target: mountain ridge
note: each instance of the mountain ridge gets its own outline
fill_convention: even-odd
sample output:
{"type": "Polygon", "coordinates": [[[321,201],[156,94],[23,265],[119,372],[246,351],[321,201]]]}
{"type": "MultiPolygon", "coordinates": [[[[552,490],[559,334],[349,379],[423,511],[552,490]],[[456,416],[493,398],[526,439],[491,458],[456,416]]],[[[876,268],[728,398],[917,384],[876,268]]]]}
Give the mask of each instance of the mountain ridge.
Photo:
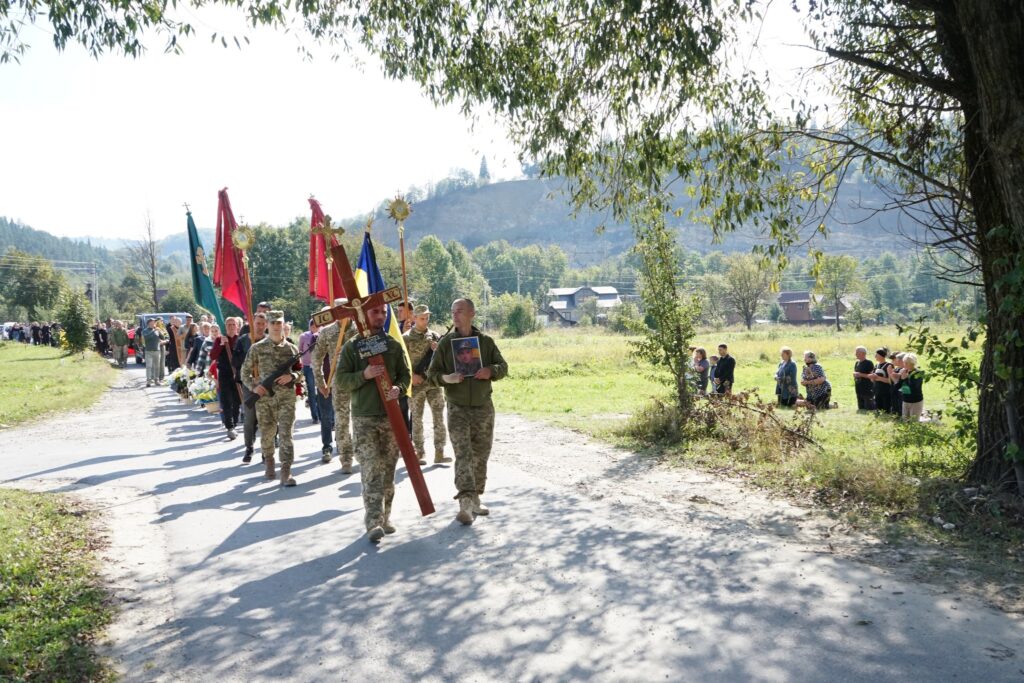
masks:
{"type": "MultiPolygon", "coordinates": [[[[517,247],[533,244],[561,246],[574,266],[584,266],[627,252],[633,245],[633,234],[629,225],[611,220],[609,216],[585,208],[574,215],[569,198],[564,192],[564,178],[528,178],[461,187],[413,203],[413,212],[405,224],[406,247],[411,250],[425,236],[433,235],[445,242],[455,239],[471,250],[492,241],[504,240],[517,247]]],[[[880,211],[887,203],[884,194],[869,182],[846,182],[838,189],[829,239],[821,244],[826,251],[847,251],[864,248],[885,234],[896,236],[901,230],[898,214],[880,211]]],[[[0,217],[0,254],[11,246],[52,259],[110,262],[123,257],[123,250],[94,245],[91,240],[61,237],[0,217]]],[[[683,218],[670,217],[670,224],[678,233],[682,246],[699,253],[714,251],[746,251],[765,240],[750,228],[727,235],[716,244],[708,227],[688,220],[694,203],[682,192],[674,205],[683,218]]],[[[383,203],[374,214],[374,240],[396,249],[398,245],[397,231],[383,203]]],[[[170,259],[187,258],[188,250],[187,233],[183,230],[158,241],[163,256],[170,259]]],[[[366,221],[366,215],[334,222],[353,231],[362,231],[366,221]]],[[[208,249],[213,249],[214,229],[199,229],[200,238],[208,249]]],[[[103,238],[103,243],[128,241],[103,238]]]]}

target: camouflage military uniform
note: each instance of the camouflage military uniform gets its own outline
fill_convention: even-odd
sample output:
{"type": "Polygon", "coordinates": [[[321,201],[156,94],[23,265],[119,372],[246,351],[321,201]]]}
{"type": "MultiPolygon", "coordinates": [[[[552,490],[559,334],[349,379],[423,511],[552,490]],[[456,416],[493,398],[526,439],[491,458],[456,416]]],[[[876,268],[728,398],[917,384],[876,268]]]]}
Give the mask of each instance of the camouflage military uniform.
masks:
{"type": "Polygon", "coordinates": [[[491,397],[493,381],[503,379],[508,374],[508,366],[492,338],[484,334],[474,327],[471,333],[479,338],[481,364],[492,371],[492,380],[479,380],[467,376],[459,384],[444,384],[441,376],[454,373],[455,361],[452,348],[452,340],[460,335],[455,330],[441,338],[427,373],[430,383],[444,386],[448,410],[448,430],[455,453],[455,485],[457,489],[456,499],[470,498],[478,502],[485,489],[488,461],[492,445],[495,413],[491,397]]]}
{"type": "MultiPolygon", "coordinates": [[[[351,393],[351,409],[356,453],[359,459],[366,528],[368,532],[377,527],[389,528],[391,508],[395,490],[394,479],[399,450],[374,380],[364,379],[363,372],[369,363],[360,357],[356,348],[357,338],[345,343],[340,354],[336,374],[342,389],[351,393]]],[[[386,352],[382,356],[393,385],[405,390],[410,383],[410,372],[401,343],[388,335],[386,352]]]]}
{"type": "MultiPolygon", "coordinates": [[[[443,415],[445,402],[442,389],[427,382],[424,369],[423,374],[424,382],[418,385],[414,385],[411,401],[413,431],[412,436],[417,455],[422,462],[425,457],[423,418],[426,405],[429,404],[431,410],[433,426],[433,441],[435,453],[435,459],[443,457],[443,452],[446,439],[445,424],[443,415]]],[[[404,333],[403,337],[409,353],[412,369],[416,368],[431,349],[431,343],[439,340],[440,336],[429,330],[422,334],[414,328],[404,333]]]]}
{"type": "MultiPolygon", "coordinates": [[[[342,466],[351,466],[353,458],[353,444],[350,426],[350,392],[341,387],[339,374],[335,372],[331,394],[335,419],[335,440],[342,466]]],[[[335,322],[320,329],[312,357],[312,364],[315,381],[318,388],[326,385],[326,378],[323,373],[323,362],[325,357],[330,357],[330,367],[336,367],[337,359],[335,355],[339,330],[339,324],[335,322]]],[[[356,326],[350,322],[346,327],[343,344],[357,334],[356,326]]]]}
{"type": "MultiPolygon", "coordinates": [[[[279,435],[280,463],[290,466],[294,458],[294,448],[292,440],[292,431],[295,419],[296,394],[293,383],[301,378],[301,366],[297,364],[292,373],[292,383],[285,386],[275,386],[273,395],[264,396],[256,402],[256,414],[260,428],[261,451],[269,470],[275,454],[274,437],[279,435]]],[[[299,349],[286,340],[276,345],[268,335],[250,347],[241,369],[240,378],[246,388],[251,391],[277,368],[297,354],[299,349]]]]}

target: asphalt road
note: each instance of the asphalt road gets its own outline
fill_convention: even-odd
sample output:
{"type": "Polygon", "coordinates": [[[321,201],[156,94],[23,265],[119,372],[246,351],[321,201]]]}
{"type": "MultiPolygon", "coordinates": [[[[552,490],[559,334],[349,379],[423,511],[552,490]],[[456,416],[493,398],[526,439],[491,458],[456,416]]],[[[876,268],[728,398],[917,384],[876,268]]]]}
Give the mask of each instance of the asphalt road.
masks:
{"type": "Polygon", "coordinates": [[[638,477],[612,469],[593,477],[604,493],[571,478],[603,458],[636,461],[570,433],[500,415],[487,497],[492,514],[467,528],[457,524],[451,466],[427,466],[425,475],[439,512],[420,518],[412,491],[401,469],[393,520],[399,531],[375,547],[364,538],[359,478],[319,462],[319,431],[299,407],[295,489],[264,482],[259,464],[241,465],[241,439],[229,443],[215,418],[178,402],[167,388],[145,389],[142,371],[132,367],[94,409],[3,432],[3,485],[72,492],[96,505],[110,542],[105,573],[123,608],[108,648],[129,681],[656,681],[1024,681],[1024,626],[1017,617],[887,571],[821,553],[764,526],[742,524],[742,505],[712,513],[685,499],[668,507],[643,505],[651,472],[638,477]],[[608,496],[619,477],[624,495],[608,496]]]}

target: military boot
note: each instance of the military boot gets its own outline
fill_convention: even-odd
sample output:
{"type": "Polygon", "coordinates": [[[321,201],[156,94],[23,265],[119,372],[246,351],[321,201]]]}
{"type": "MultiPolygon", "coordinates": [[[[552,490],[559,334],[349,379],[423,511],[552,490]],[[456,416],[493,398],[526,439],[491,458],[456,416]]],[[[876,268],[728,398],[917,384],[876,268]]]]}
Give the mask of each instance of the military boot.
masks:
{"type": "Polygon", "coordinates": [[[489,515],[489,509],[481,502],[479,494],[472,497],[473,503],[473,513],[476,515],[485,516],[489,515]]]}
{"type": "Polygon", "coordinates": [[[268,456],[263,456],[263,460],[265,467],[265,479],[270,480],[276,479],[275,461],[273,455],[268,456]]]}
{"type": "Polygon", "coordinates": [[[465,525],[471,525],[474,520],[473,512],[474,506],[473,500],[468,495],[459,499],[460,509],[459,513],[456,516],[456,520],[465,525]]]}
{"type": "Polygon", "coordinates": [[[352,461],[351,456],[342,456],[341,461],[341,472],[344,474],[351,474],[353,470],[352,461]]]}
{"type": "Polygon", "coordinates": [[[380,526],[376,526],[367,531],[367,535],[370,541],[374,543],[378,543],[385,533],[385,530],[380,526]]]}
{"type": "Polygon", "coordinates": [[[384,533],[389,535],[396,533],[396,529],[391,523],[389,519],[385,519],[385,520],[382,526],[384,533]]]}
{"type": "Polygon", "coordinates": [[[291,487],[296,486],[296,480],[290,476],[291,467],[291,463],[282,463],[281,470],[280,485],[283,487],[291,487]]]}
{"type": "Polygon", "coordinates": [[[439,449],[435,451],[434,462],[436,464],[450,463],[453,460],[449,457],[445,457],[443,449],[439,449]]]}

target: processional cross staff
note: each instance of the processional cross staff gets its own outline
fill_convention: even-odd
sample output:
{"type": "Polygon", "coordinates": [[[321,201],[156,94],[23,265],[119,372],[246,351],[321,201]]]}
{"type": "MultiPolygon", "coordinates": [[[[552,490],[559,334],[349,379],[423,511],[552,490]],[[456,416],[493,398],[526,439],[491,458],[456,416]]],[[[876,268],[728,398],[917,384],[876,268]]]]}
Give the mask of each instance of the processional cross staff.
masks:
{"type": "MultiPolygon", "coordinates": [[[[345,233],[345,229],[340,227],[333,227],[330,215],[324,215],[321,225],[311,225],[311,234],[322,236],[324,240],[324,248],[327,267],[328,302],[332,305],[335,298],[332,266],[334,258],[331,249],[334,238],[339,238],[345,233]]],[[[311,204],[315,201],[314,196],[310,196],[311,204]]]]}
{"type": "MultiPolygon", "coordinates": [[[[386,345],[378,350],[369,341],[373,336],[364,312],[368,309],[386,305],[402,299],[401,288],[395,287],[365,296],[359,295],[352,269],[343,246],[337,245],[331,248],[334,265],[338,270],[343,287],[349,301],[347,305],[333,307],[313,315],[313,321],[320,327],[337,320],[340,327],[343,321],[353,321],[363,339],[368,341],[366,345],[368,351],[373,353],[367,359],[371,365],[385,367],[382,355],[386,345]]],[[[432,514],[435,510],[421,470],[417,456],[397,400],[386,398],[393,382],[386,370],[374,379],[394,436],[403,459],[423,517],[432,514]]]]}
{"type": "Polygon", "coordinates": [[[402,322],[403,326],[406,322],[412,322],[408,319],[409,313],[409,294],[407,282],[407,275],[404,240],[404,221],[411,215],[411,208],[408,202],[399,195],[389,203],[387,211],[390,217],[396,222],[399,236],[404,302],[403,314],[407,317],[402,322]]]}

